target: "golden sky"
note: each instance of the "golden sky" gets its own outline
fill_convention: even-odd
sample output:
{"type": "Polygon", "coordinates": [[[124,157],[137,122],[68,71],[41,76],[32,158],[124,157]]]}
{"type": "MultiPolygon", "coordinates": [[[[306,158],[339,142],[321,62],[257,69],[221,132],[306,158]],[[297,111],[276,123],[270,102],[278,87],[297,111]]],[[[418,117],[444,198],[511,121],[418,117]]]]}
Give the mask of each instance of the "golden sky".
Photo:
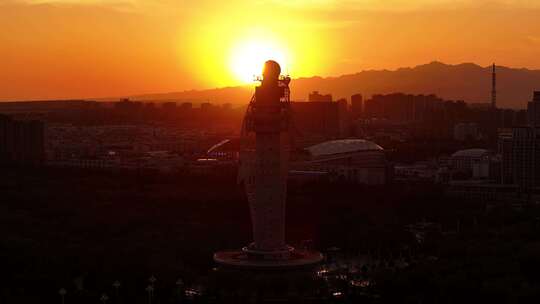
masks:
{"type": "Polygon", "coordinates": [[[219,87],[245,83],[255,71],[246,64],[270,56],[282,61],[283,70],[293,77],[334,76],[369,69],[390,69],[427,63],[434,60],[450,63],[474,62],[486,66],[492,62],[515,67],[540,68],[540,1],[512,0],[292,0],[211,1],[160,0],[0,0],[0,100],[105,97],[219,87]]]}

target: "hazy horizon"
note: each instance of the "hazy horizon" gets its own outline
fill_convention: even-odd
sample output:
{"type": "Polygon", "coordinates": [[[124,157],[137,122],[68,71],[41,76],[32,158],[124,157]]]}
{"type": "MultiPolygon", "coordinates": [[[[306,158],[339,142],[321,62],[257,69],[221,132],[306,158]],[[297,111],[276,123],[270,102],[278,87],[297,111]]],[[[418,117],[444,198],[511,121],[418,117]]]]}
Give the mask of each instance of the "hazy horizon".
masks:
{"type": "Polygon", "coordinates": [[[307,1],[289,1],[273,0],[247,1],[237,0],[220,3],[205,0],[196,2],[161,0],[0,0],[0,54],[3,64],[0,74],[0,100],[94,98],[233,86],[246,83],[259,68],[263,58],[271,57],[280,60],[285,72],[295,77],[336,76],[374,69],[391,69],[414,66],[436,60],[448,63],[474,62],[484,67],[494,62],[502,66],[540,68],[540,21],[537,17],[540,11],[540,4],[518,0],[464,0],[460,1],[420,0],[412,1],[396,0],[381,2],[370,0],[337,1],[329,0],[307,1]]]}
{"type": "MultiPolygon", "coordinates": [[[[141,96],[167,94],[214,90],[243,87],[250,88],[255,86],[256,82],[251,83],[239,83],[241,84],[218,87],[195,88],[169,91],[155,92],[142,92],[130,94],[113,96],[71,96],[63,98],[41,98],[17,99],[0,97],[0,102],[33,101],[69,100],[96,100],[100,101],[115,100],[122,98],[129,98],[141,96]]],[[[340,77],[356,75],[365,72],[380,72],[385,71],[394,72],[406,69],[411,69],[436,63],[439,63],[448,66],[457,66],[469,64],[475,65],[485,69],[491,68],[491,64],[483,66],[473,62],[449,63],[436,60],[432,60],[428,62],[412,66],[406,66],[394,68],[367,69],[345,74],[335,75],[317,75],[298,77],[292,76],[293,80],[321,78],[322,79],[336,79],[340,77]]],[[[538,69],[527,67],[498,66],[500,68],[507,68],[519,70],[525,69],[531,71],[538,71],[538,69]]],[[[467,101],[473,103],[478,101],[471,100],[473,101],[467,101]]],[[[433,92],[423,92],[429,94],[433,92]]],[[[329,93],[336,93],[334,92],[326,92],[329,93]]],[[[157,99],[160,100],[167,100],[165,99],[157,99]]]]}

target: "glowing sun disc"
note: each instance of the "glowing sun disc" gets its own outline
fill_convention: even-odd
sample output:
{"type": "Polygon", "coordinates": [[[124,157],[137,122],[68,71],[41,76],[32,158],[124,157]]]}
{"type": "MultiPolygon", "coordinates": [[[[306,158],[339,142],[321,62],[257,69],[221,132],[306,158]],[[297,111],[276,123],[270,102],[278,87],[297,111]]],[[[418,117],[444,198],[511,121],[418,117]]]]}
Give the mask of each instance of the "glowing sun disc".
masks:
{"type": "Polygon", "coordinates": [[[263,41],[249,41],[237,45],[231,52],[230,67],[232,72],[239,82],[249,83],[254,81],[256,77],[261,75],[265,60],[276,60],[281,66],[283,71],[285,71],[284,67],[286,67],[286,57],[284,52],[277,46],[271,43],[263,41]]]}

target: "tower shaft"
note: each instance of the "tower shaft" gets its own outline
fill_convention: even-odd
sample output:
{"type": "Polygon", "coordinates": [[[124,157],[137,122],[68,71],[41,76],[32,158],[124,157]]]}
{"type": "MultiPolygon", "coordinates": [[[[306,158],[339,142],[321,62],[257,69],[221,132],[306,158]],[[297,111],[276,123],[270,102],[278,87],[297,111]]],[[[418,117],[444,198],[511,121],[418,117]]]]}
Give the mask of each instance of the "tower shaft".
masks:
{"type": "Polygon", "coordinates": [[[280,133],[257,133],[256,138],[255,172],[254,171],[255,185],[255,199],[250,203],[253,227],[254,249],[265,251],[279,250],[285,248],[285,201],[286,183],[281,169],[283,166],[282,161],[281,137],[280,133]]]}
{"type": "Polygon", "coordinates": [[[287,130],[282,113],[283,106],[279,100],[283,95],[283,88],[273,83],[269,83],[256,88],[255,101],[253,108],[253,120],[252,129],[256,135],[254,167],[253,177],[254,181],[254,189],[252,199],[250,203],[254,241],[251,247],[253,250],[269,252],[285,250],[285,212],[286,190],[286,153],[281,140],[281,133],[287,130]]]}

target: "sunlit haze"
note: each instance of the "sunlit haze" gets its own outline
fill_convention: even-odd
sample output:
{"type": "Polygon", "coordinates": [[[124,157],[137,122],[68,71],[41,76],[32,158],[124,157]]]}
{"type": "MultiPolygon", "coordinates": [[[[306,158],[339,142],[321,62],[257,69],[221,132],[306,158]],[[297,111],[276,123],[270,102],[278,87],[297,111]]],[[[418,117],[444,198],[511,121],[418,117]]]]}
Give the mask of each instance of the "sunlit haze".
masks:
{"type": "Polygon", "coordinates": [[[540,6],[534,1],[508,0],[463,0],[459,1],[431,0],[277,1],[225,1],[119,0],[115,1],[87,0],[0,0],[0,100],[127,96],[133,94],[168,92],[248,84],[260,70],[263,60],[276,59],[293,78],[315,76],[335,76],[370,69],[392,69],[417,65],[437,60],[447,63],[473,62],[485,66],[495,61],[502,66],[540,68],[540,6]]]}
{"type": "Polygon", "coordinates": [[[256,77],[260,75],[265,61],[271,59],[279,62],[282,68],[285,72],[287,68],[287,62],[285,53],[282,46],[263,40],[248,40],[237,43],[239,44],[231,50],[231,60],[230,58],[231,69],[238,80],[247,83],[253,82],[256,77]]]}

